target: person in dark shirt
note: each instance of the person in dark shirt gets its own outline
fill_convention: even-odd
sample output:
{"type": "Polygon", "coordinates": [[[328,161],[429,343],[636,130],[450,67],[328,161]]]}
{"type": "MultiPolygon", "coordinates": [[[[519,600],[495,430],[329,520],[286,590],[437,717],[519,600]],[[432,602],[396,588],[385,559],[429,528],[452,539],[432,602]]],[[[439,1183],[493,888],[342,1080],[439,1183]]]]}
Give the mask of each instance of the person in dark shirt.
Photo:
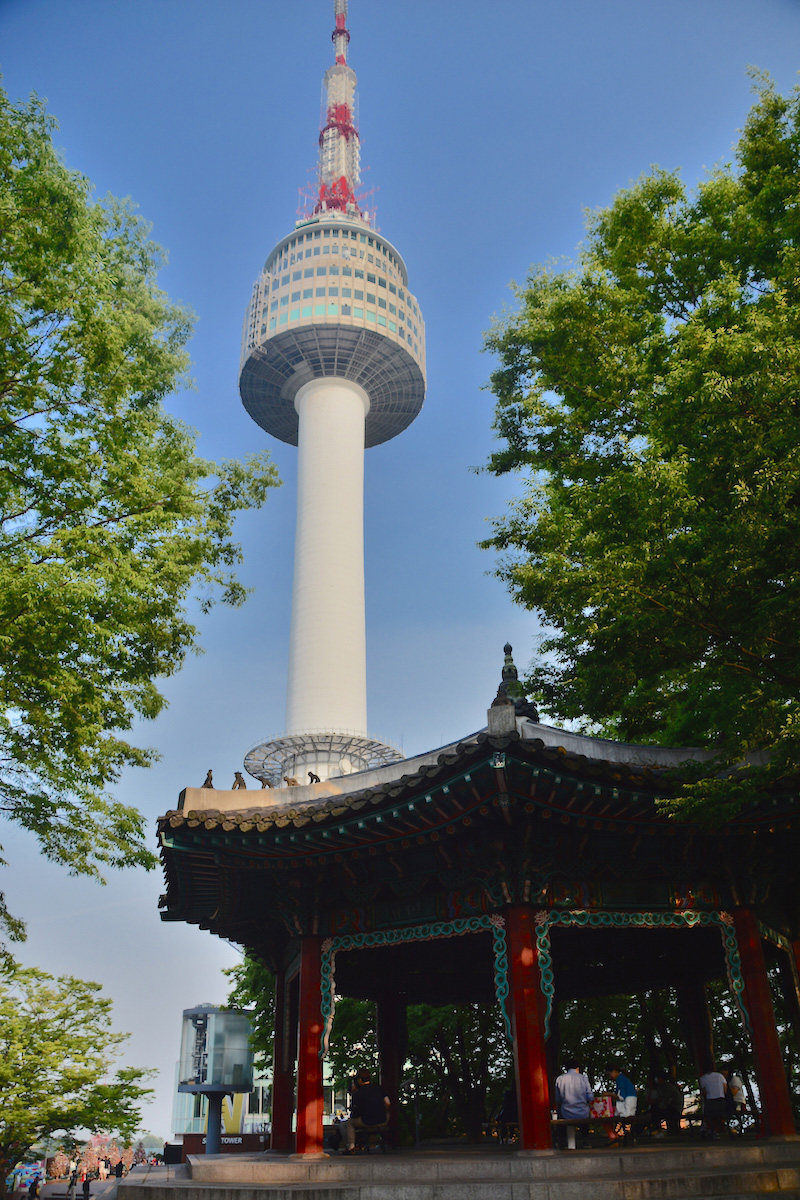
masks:
{"type": "Polygon", "coordinates": [[[370,1070],[360,1069],[355,1076],[353,1097],[351,1103],[349,1120],[343,1123],[342,1130],[345,1140],[346,1147],[343,1154],[354,1154],[357,1129],[383,1127],[388,1123],[390,1102],[383,1089],[378,1083],[372,1082],[370,1070]]]}

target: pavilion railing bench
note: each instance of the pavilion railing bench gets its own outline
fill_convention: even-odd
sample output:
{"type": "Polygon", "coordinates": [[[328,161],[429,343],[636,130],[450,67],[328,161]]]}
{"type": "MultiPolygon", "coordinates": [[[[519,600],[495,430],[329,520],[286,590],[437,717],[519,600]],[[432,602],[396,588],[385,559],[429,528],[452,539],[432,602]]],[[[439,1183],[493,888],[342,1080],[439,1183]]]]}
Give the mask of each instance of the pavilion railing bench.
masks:
{"type": "Polygon", "coordinates": [[[388,1123],[372,1126],[364,1126],[356,1129],[355,1150],[369,1153],[373,1147],[379,1149],[381,1153],[386,1154],[389,1147],[389,1140],[390,1128],[388,1123]]]}
{"type": "Polygon", "coordinates": [[[592,1129],[603,1128],[609,1130],[619,1128],[621,1132],[617,1140],[630,1144],[635,1144],[637,1132],[653,1124],[652,1119],[649,1114],[639,1114],[631,1116],[608,1116],[600,1117],[590,1116],[584,1120],[572,1118],[551,1118],[551,1125],[554,1129],[558,1128],[588,1126],[592,1129]]]}

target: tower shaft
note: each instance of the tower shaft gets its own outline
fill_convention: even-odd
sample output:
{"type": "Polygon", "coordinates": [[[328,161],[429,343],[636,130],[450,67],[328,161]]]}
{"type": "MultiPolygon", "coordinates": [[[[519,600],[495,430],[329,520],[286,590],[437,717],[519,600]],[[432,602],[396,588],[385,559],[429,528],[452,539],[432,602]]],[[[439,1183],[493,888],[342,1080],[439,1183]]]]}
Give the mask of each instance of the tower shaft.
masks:
{"type": "Polygon", "coordinates": [[[286,728],[293,733],[336,729],[367,736],[363,508],[365,419],[370,404],[366,392],[355,383],[333,378],[312,380],[299,389],[294,401],[299,417],[297,511],[286,728]]]}

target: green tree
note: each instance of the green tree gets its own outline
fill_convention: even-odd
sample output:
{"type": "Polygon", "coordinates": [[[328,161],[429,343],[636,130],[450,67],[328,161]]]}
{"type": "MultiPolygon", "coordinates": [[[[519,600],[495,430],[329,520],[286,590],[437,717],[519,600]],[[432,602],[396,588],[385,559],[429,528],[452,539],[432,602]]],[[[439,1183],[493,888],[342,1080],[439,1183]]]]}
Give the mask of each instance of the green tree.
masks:
{"type": "MultiPolygon", "coordinates": [[[[401,1096],[401,1111],[408,1133],[413,1136],[411,1113],[419,1105],[425,1137],[442,1136],[458,1130],[477,1142],[484,1122],[498,1103],[503,1091],[503,1081],[513,1069],[510,1049],[498,1005],[470,1005],[450,1006],[415,1005],[407,1009],[408,1045],[401,1096]]],[[[336,1090],[344,1090],[355,1071],[363,1067],[376,1071],[378,1063],[375,1003],[342,996],[336,1001],[329,1045],[329,1060],[336,1090]]],[[[249,1010],[254,1027],[252,1042],[261,1069],[271,1068],[274,1019],[274,976],[260,961],[246,953],[241,963],[225,972],[233,983],[227,1002],[229,1007],[249,1010]]]]}
{"type": "MultiPolygon", "coordinates": [[[[36,833],[45,854],[75,872],[99,877],[104,866],[153,865],[140,813],[113,800],[108,790],[126,765],[147,766],[156,756],[121,737],[138,717],[155,718],[165,703],[153,680],[177,671],[198,635],[185,606],[194,593],[205,610],[218,594],[226,603],[239,604],[245,592],[231,571],[241,556],[231,536],[236,511],[261,504],[278,479],[266,456],[218,466],[195,456],[193,432],[166,412],[161,402],[186,383],[192,316],[158,289],[155,278],[165,257],[128,201],[94,201],[89,181],[64,166],[52,143],[53,122],[37,99],[15,106],[0,89],[0,813],[36,833]]],[[[19,938],[23,928],[13,921],[6,931],[19,938]]]]}
{"type": "Polygon", "coordinates": [[[505,445],[490,458],[491,471],[524,473],[525,489],[485,544],[503,552],[500,572],[518,603],[538,612],[546,628],[540,660],[527,681],[549,715],[589,721],[611,736],[671,744],[716,746],[720,756],[705,778],[683,786],[678,804],[685,813],[701,806],[707,817],[754,798],[760,788],[796,770],[800,743],[800,422],[797,415],[800,354],[800,90],[782,98],[763,77],[731,164],[715,169],[690,195],[676,173],[655,169],[589,218],[587,239],[576,263],[567,269],[535,268],[517,292],[518,309],[497,323],[486,343],[500,361],[490,380],[497,401],[496,428],[505,445]],[[765,749],[771,760],[757,769],[724,770],[765,749]]]}
{"type": "Polygon", "coordinates": [[[253,1031],[250,1040],[254,1053],[255,1065],[259,1071],[269,1072],[272,1068],[274,1028],[275,980],[273,973],[257,958],[246,952],[239,964],[222,972],[232,981],[226,1004],[228,1008],[248,1013],[253,1031]]]}
{"type": "Polygon", "coordinates": [[[111,1001],[101,996],[99,985],[67,976],[56,978],[40,970],[6,963],[0,972],[0,1197],[5,1195],[5,1177],[36,1143],[55,1134],[84,1130],[117,1133],[128,1143],[140,1125],[139,1101],[152,1093],[142,1083],[150,1072],[127,1067],[113,1069],[121,1044],[128,1036],[114,1033],[111,1027],[111,1001]]]}

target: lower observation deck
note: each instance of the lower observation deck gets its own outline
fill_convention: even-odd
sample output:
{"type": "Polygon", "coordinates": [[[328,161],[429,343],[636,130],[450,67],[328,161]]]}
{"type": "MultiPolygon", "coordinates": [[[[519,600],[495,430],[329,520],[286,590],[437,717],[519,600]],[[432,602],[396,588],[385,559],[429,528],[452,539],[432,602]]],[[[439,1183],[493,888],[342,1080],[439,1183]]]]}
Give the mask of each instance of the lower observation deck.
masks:
{"type": "Polygon", "coordinates": [[[319,732],[287,734],[256,745],[245,756],[244,767],[249,774],[271,787],[279,787],[287,775],[305,785],[308,766],[330,779],[388,765],[403,760],[403,754],[393,746],[356,733],[324,731],[319,732]]]}
{"type": "Polygon", "coordinates": [[[249,414],[263,428],[282,441],[296,445],[298,438],[298,415],[294,406],[294,398],[301,387],[312,380],[327,377],[349,380],[361,386],[369,396],[370,408],[366,418],[365,446],[370,447],[389,440],[407,427],[419,413],[425,396],[425,379],[420,365],[406,349],[382,334],[353,325],[320,322],[284,329],[252,349],[242,368],[239,384],[242,401],[249,414]]]}

